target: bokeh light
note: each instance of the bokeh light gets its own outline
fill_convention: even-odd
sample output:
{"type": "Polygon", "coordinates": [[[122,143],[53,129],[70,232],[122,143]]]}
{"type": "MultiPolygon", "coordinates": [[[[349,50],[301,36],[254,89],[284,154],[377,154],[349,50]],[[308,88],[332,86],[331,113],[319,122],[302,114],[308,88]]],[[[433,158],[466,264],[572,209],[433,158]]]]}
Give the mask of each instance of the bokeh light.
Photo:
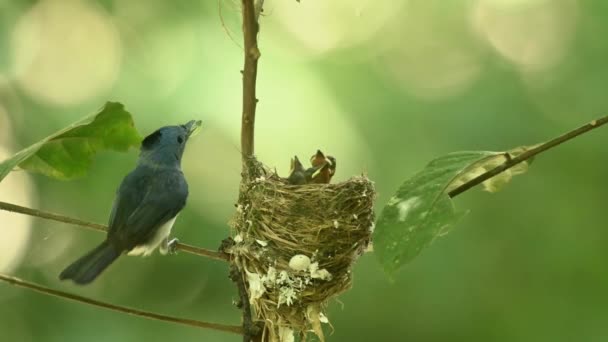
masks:
{"type": "MultiPolygon", "coordinates": [[[[478,77],[484,68],[484,62],[482,51],[470,31],[462,27],[462,23],[467,13],[467,6],[449,5],[453,18],[446,20],[446,5],[439,1],[413,2],[407,7],[402,16],[377,37],[377,42],[385,51],[377,61],[377,67],[381,70],[399,86],[412,95],[425,100],[441,99],[459,94],[468,89],[478,77]]],[[[369,48],[375,48],[376,43],[371,43],[369,48]]]]}
{"type": "MultiPolygon", "coordinates": [[[[28,249],[31,232],[32,218],[28,216],[20,215],[0,210],[0,221],[5,229],[0,230],[0,272],[10,272],[20,265],[28,249]]],[[[5,79],[0,78],[0,162],[12,155],[11,148],[14,141],[13,133],[14,129],[11,119],[16,113],[8,108],[15,107],[13,93],[5,79]]],[[[34,202],[32,185],[28,174],[24,172],[12,172],[0,182],[0,200],[27,206],[32,206],[34,202]]]]}
{"type": "MultiPolygon", "coordinates": [[[[347,116],[328,94],[322,82],[305,67],[290,66],[282,63],[274,63],[272,69],[268,69],[259,77],[258,106],[258,115],[256,121],[256,155],[270,167],[275,167],[281,175],[287,175],[289,168],[289,159],[297,154],[301,160],[305,161],[320,148],[331,154],[338,156],[339,168],[336,178],[345,179],[351,175],[360,173],[366,162],[371,163],[369,150],[365,141],[359,131],[347,120],[347,116]],[[290,79],[298,79],[297,93],[290,85],[290,79]],[[289,79],[284,78],[286,74],[290,75],[289,79]]],[[[233,105],[227,102],[224,108],[209,108],[205,111],[219,113],[213,120],[233,139],[233,145],[240,149],[240,122],[233,120],[228,109],[233,105]]],[[[229,98],[235,89],[223,88],[222,97],[229,98]]],[[[232,153],[238,154],[238,150],[232,153]]]]}
{"type": "Polygon", "coordinates": [[[195,56],[201,43],[197,38],[197,28],[195,23],[187,20],[176,22],[164,21],[167,12],[173,5],[168,2],[137,0],[131,1],[114,1],[114,13],[115,21],[120,31],[126,57],[123,66],[125,74],[121,87],[140,94],[137,84],[147,82],[154,96],[166,96],[171,95],[190,73],[196,61],[195,56]]]}
{"type": "MultiPolygon", "coordinates": [[[[276,63],[272,70],[267,70],[265,76],[260,77],[259,86],[260,102],[258,106],[260,114],[256,121],[256,144],[257,154],[264,162],[278,170],[281,175],[286,175],[289,170],[289,160],[294,155],[298,155],[302,162],[306,162],[320,148],[326,153],[336,156],[339,165],[335,181],[344,180],[365,170],[366,164],[374,162],[367,143],[360,131],[348,118],[348,114],[336,103],[321,80],[306,68],[301,69],[282,63],[276,63]],[[297,92],[289,85],[292,78],[298,80],[297,92]],[[290,78],[284,78],[287,73],[290,78]]],[[[235,122],[232,121],[230,132],[235,132],[235,122]]]]}
{"type": "MultiPolygon", "coordinates": [[[[3,229],[0,230],[0,272],[9,273],[19,266],[28,249],[29,241],[31,232],[32,218],[29,216],[16,214],[0,210],[0,219],[3,229]]],[[[34,206],[32,185],[28,173],[16,171],[11,173],[0,182],[0,200],[28,207],[34,206]]],[[[13,154],[4,146],[0,144],[0,160],[4,160],[13,154]]]]}
{"type": "Polygon", "coordinates": [[[373,0],[339,0],[327,1],[319,0],[299,1],[265,0],[266,21],[270,30],[268,34],[275,37],[283,35],[285,44],[282,48],[292,50],[292,55],[316,56],[335,51],[352,47],[367,41],[371,38],[398,14],[407,1],[395,1],[379,3],[373,0]]]}
{"type": "Polygon", "coordinates": [[[497,52],[518,67],[523,69],[542,70],[553,66],[561,60],[566,53],[575,31],[578,10],[576,0],[517,1],[510,3],[505,1],[489,0],[478,0],[472,12],[472,19],[473,25],[478,31],[497,52]]]}
{"type": "Polygon", "coordinates": [[[32,6],[27,13],[23,14],[16,25],[11,37],[12,73],[24,91],[37,100],[59,105],[68,105],[80,103],[98,95],[112,86],[117,77],[120,65],[122,52],[118,34],[111,19],[100,6],[88,1],[72,0],[43,0],[32,6]]]}

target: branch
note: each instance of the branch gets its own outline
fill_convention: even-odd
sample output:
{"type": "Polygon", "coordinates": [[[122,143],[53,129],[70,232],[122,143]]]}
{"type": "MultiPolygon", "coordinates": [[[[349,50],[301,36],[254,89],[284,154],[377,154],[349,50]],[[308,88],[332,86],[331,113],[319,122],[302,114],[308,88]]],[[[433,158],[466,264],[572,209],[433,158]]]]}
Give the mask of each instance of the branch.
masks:
{"type": "Polygon", "coordinates": [[[209,329],[238,334],[243,334],[243,329],[239,326],[212,323],[163,315],[108,303],[77,295],[49,288],[22,280],[18,278],[6,275],[0,273],[0,280],[16,286],[30,289],[48,295],[71,300],[82,303],[128,314],[140,317],[185,325],[195,327],[209,329]]]}
{"type": "Polygon", "coordinates": [[[0,202],[0,208],[1,210],[33,216],[49,220],[66,223],[83,227],[88,228],[99,231],[106,231],[107,227],[104,225],[86,221],[61,215],[29,208],[5,202],[0,202]]]}
{"type": "Polygon", "coordinates": [[[243,96],[241,138],[241,148],[244,159],[253,156],[254,152],[254,136],[255,114],[257,101],[256,92],[257,64],[261,54],[258,48],[257,41],[257,36],[259,29],[254,0],[242,0],[243,33],[244,37],[244,67],[242,72],[243,82],[243,96]]]}
{"type": "Polygon", "coordinates": [[[213,259],[216,260],[229,262],[229,257],[227,254],[199,247],[178,242],[176,245],[177,249],[182,251],[188,253],[213,259]]]}
{"type": "Polygon", "coordinates": [[[261,335],[263,327],[256,324],[252,319],[251,308],[243,276],[236,266],[232,265],[230,272],[230,279],[236,284],[239,294],[239,302],[238,307],[243,310],[243,342],[257,341],[261,341],[261,335]]]}
{"type": "MultiPolygon", "coordinates": [[[[243,84],[242,95],[242,115],[241,138],[241,149],[243,161],[243,183],[248,171],[248,161],[254,156],[254,134],[256,107],[258,100],[256,96],[256,85],[258,60],[261,56],[258,46],[257,37],[259,30],[258,18],[263,9],[263,0],[241,0],[242,6],[242,25],[244,45],[244,66],[242,72],[242,80],[243,84]]],[[[252,314],[248,296],[242,274],[234,264],[231,266],[230,278],[236,283],[240,299],[241,308],[243,312],[243,320],[244,342],[257,342],[262,341],[262,329],[252,322],[252,314]]]]}
{"type": "Polygon", "coordinates": [[[583,134],[608,123],[608,116],[606,116],[592,121],[587,124],[544,143],[537,146],[511,159],[507,159],[504,163],[492,169],[465,183],[448,193],[449,197],[454,197],[491,178],[518,164],[527,160],[541,153],[583,134]]]}
{"type": "MultiPolygon", "coordinates": [[[[5,202],[0,201],[0,210],[4,210],[17,213],[38,217],[49,220],[71,224],[92,229],[98,231],[107,231],[107,226],[100,224],[86,221],[61,215],[29,208],[5,202]]],[[[189,253],[217,260],[228,261],[228,254],[223,253],[186,244],[182,243],[176,243],[176,249],[189,253]]]]}

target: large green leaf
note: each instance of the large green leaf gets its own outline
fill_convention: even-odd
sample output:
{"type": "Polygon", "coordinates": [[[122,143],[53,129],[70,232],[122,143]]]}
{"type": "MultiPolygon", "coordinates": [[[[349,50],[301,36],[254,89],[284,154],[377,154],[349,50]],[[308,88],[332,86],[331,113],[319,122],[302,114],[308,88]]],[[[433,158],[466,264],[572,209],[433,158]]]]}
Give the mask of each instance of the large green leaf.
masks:
{"type": "MultiPolygon", "coordinates": [[[[457,212],[448,194],[452,190],[493,169],[536,146],[516,148],[508,152],[469,151],[452,153],[432,161],[422,170],[404,183],[383,209],[377,222],[374,234],[374,251],[387,273],[391,275],[400,267],[415,258],[423,248],[432,243],[434,239],[447,233],[450,227],[467,212],[457,212]]],[[[512,167],[501,173],[483,182],[483,189],[489,192],[496,192],[509,182],[513,176],[526,172],[531,161],[530,159],[512,167]]]]}
{"type": "Polygon", "coordinates": [[[95,152],[102,150],[126,151],[131,147],[140,145],[141,137],[135,128],[131,114],[125,110],[122,104],[108,101],[103,108],[97,113],[89,116],[26,148],[22,150],[10,158],[0,163],[0,182],[12,170],[17,167],[33,172],[41,173],[50,177],[65,180],[85,175],[91,165],[95,152]]]}
{"type": "MultiPolygon", "coordinates": [[[[503,164],[529,150],[539,145],[534,145],[530,146],[523,146],[512,149],[507,152],[494,153],[494,157],[484,158],[470,165],[451,182],[446,190],[447,193],[453,190],[479,176],[503,164]]],[[[527,172],[529,165],[533,162],[533,157],[527,160],[512,166],[506,170],[482,183],[483,190],[492,193],[497,192],[502,189],[505,185],[511,181],[512,177],[527,172]]]]}
{"type": "Polygon", "coordinates": [[[384,208],[377,222],[373,238],[374,244],[374,251],[386,271],[390,275],[400,267],[415,258],[423,248],[427,246],[437,237],[447,233],[450,226],[466,213],[456,211],[451,200],[447,194],[448,187],[461,176],[469,175],[471,170],[476,170],[479,166],[503,154],[501,152],[458,152],[449,154],[432,161],[421,171],[405,182],[401,186],[384,208]]]}

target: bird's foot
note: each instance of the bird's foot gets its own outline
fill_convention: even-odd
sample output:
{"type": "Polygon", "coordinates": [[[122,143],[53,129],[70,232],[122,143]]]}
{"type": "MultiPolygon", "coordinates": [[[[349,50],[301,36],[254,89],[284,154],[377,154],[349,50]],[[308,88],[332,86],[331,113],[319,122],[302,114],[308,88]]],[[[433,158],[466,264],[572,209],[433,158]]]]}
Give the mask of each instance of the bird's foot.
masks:
{"type": "Polygon", "coordinates": [[[159,250],[162,255],[166,255],[168,254],[173,255],[177,254],[177,246],[179,242],[180,241],[176,238],[170,240],[166,237],[161,244],[159,250]]]}
{"type": "Polygon", "coordinates": [[[171,255],[176,255],[178,250],[178,246],[179,240],[176,238],[172,238],[167,244],[168,253],[171,255]]]}

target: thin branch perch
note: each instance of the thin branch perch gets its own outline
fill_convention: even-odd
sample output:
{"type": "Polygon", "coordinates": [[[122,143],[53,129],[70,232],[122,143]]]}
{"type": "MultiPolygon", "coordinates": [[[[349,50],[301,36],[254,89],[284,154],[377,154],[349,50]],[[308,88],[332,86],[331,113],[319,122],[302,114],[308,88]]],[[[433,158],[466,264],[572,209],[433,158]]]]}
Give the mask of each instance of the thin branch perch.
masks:
{"type": "Polygon", "coordinates": [[[493,177],[522,162],[523,162],[541,153],[583,134],[608,123],[608,116],[606,116],[592,121],[587,124],[566,133],[549,141],[539,145],[513,158],[507,160],[502,164],[476,177],[465,183],[448,193],[448,195],[452,198],[493,177]]]}
{"type": "Polygon", "coordinates": [[[79,226],[99,231],[107,231],[107,226],[100,224],[86,221],[58,214],[52,213],[30,208],[25,207],[5,202],[0,202],[0,209],[11,212],[18,213],[41,218],[45,219],[79,226]]]}
{"type": "Polygon", "coordinates": [[[18,278],[2,274],[0,274],[0,280],[16,286],[25,288],[36,291],[41,293],[90,305],[141,317],[189,326],[193,327],[209,329],[238,334],[243,334],[243,329],[239,326],[220,324],[176,317],[164,315],[112,304],[77,295],[53,289],[40,285],[22,280],[18,278]]]}
{"type": "MultiPolygon", "coordinates": [[[[25,207],[5,202],[0,201],[0,210],[4,210],[17,213],[38,217],[45,219],[79,226],[98,231],[107,231],[107,226],[100,224],[86,221],[66,216],[25,207]]],[[[228,261],[228,256],[223,253],[186,244],[182,243],[178,243],[176,246],[177,249],[187,253],[223,261],[228,261]]]]}

